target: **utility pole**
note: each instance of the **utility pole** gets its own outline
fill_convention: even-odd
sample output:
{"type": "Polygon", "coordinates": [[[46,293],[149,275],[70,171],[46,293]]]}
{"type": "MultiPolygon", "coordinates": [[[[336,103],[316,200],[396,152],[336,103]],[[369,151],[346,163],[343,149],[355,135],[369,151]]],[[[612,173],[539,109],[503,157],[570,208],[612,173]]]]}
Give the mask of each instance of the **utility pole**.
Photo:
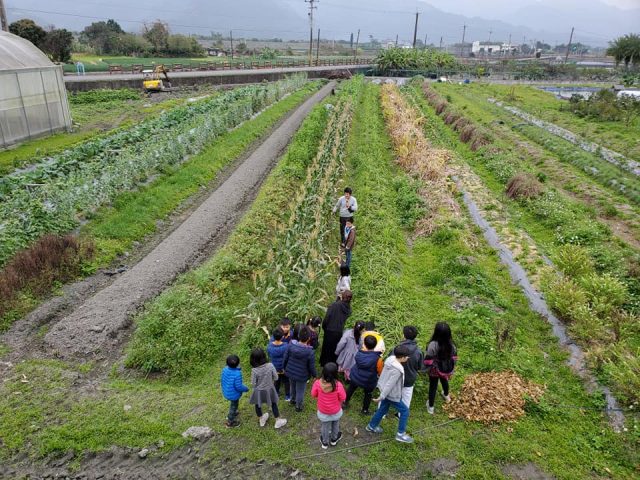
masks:
{"type": "Polygon", "coordinates": [[[491,37],[492,33],[493,33],[491,29],[490,28],[489,33],[488,41],[490,44],[491,40],[491,37]]]}
{"type": "Polygon", "coordinates": [[[231,29],[230,33],[231,51],[231,58],[233,61],[234,55],[233,38],[233,34],[231,29]]]}
{"type": "Polygon", "coordinates": [[[398,45],[398,35],[397,33],[395,43],[395,47],[399,46],[398,45]]]}
{"type": "Polygon", "coordinates": [[[425,34],[424,45],[425,50],[427,46],[427,42],[428,34],[425,34]]]}
{"type": "Polygon", "coordinates": [[[513,35],[509,34],[508,50],[509,51],[505,53],[508,53],[510,56],[511,52],[511,40],[512,36],[513,35]]]}
{"type": "Polygon", "coordinates": [[[567,63],[570,50],[574,31],[574,27],[572,27],[572,28],[568,45],[567,44],[567,49],[565,59],[565,64],[567,63]]]}
{"type": "Polygon", "coordinates": [[[355,61],[357,54],[358,47],[359,43],[360,29],[358,29],[357,36],[356,45],[354,51],[354,61],[355,61]]]}
{"type": "Polygon", "coordinates": [[[466,30],[467,26],[465,25],[463,25],[463,30],[461,46],[460,51],[460,57],[463,57],[464,46],[466,30]]]}
{"type": "Polygon", "coordinates": [[[441,35],[440,40],[439,49],[442,50],[443,38],[441,35]]]}
{"type": "Polygon", "coordinates": [[[10,30],[9,29],[4,2],[4,0],[0,0],[0,24],[1,30],[6,31],[10,30]]]}
{"type": "Polygon", "coordinates": [[[320,29],[318,29],[317,38],[316,58],[316,67],[319,63],[319,57],[320,39],[320,29]]]}
{"type": "Polygon", "coordinates": [[[413,43],[413,47],[415,50],[416,46],[417,36],[418,22],[419,16],[419,12],[416,12],[415,25],[414,30],[413,43]]]}
{"type": "Polygon", "coordinates": [[[310,29],[309,52],[309,64],[311,65],[312,60],[313,40],[313,30],[314,26],[313,21],[314,9],[318,8],[313,4],[320,1],[318,0],[305,0],[305,3],[309,3],[309,15],[310,29]]]}

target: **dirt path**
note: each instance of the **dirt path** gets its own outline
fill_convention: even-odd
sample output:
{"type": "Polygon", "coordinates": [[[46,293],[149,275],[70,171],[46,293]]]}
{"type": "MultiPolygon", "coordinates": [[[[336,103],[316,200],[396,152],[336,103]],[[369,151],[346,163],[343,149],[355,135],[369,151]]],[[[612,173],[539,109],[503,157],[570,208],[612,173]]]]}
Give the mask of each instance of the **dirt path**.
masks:
{"type": "Polygon", "coordinates": [[[267,175],[312,107],[328,95],[335,84],[329,83],[302,105],[266,139],[228,179],[205,200],[195,212],[143,259],[105,288],[91,296],[72,312],[52,327],[45,337],[45,344],[56,354],[63,357],[103,354],[119,344],[121,335],[131,323],[131,317],[142,304],[162,291],[181,273],[202,261],[203,253],[221,244],[247,207],[254,199],[263,180],[267,175]]]}

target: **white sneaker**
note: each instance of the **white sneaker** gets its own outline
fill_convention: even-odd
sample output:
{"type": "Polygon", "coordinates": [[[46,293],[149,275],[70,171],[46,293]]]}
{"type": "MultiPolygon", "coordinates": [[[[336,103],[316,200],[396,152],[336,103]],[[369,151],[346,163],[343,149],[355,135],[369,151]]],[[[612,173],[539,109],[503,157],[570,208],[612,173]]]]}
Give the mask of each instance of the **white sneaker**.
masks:
{"type": "Polygon", "coordinates": [[[278,429],[286,425],[287,423],[287,419],[281,418],[277,418],[275,424],[275,428],[278,429]]]}
{"type": "Polygon", "coordinates": [[[259,418],[259,422],[261,427],[264,427],[266,424],[269,417],[269,413],[267,412],[260,417],[259,418]]]}
{"type": "Polygon", "coordinates": [[[433,415],[435,410],[435,407],[431,407],[427,405],[427,409],[429,414],[433,415]]]}
{"type": "Polygon", "coordinates": [[[449,395],[445,395],[441,392],[440,394],[442,398],[443,398],[446,403],[450,403],[451,401],[451,399],[449,395]]]}

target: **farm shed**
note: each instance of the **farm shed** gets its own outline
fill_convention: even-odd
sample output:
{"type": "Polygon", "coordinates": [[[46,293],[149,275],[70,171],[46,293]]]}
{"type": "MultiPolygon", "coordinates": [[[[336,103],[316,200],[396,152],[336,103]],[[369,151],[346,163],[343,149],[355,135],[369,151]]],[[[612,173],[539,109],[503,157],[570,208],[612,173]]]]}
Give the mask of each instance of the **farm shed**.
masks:
{"type": "Polygon", "coordinates": [[[61,66],[54,65],[42,52],[29,41],[7,32],[0,31],[0,149],[25,140],[50,134],[71,127],[71,119],[61,66]]]}

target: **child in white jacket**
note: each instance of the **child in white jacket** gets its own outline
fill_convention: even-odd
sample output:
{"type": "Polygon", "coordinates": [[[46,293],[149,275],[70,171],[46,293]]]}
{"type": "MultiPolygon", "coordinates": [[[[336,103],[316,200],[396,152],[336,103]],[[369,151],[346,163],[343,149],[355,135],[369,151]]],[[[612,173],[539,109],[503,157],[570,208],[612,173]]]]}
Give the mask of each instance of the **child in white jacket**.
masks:
{"type": "Polygon", "coordinates": [[[406,431],[409,415],[409,407],[402,402],[402,390],[404,383],[404,378],[405,372],[402,364],[408,360],[410,355],[409,349],[403,345],[398,345],[394,350],[393,355],[389,356],[385,362],[383,370],[378,381],[378,387],[380,391],[379,397],[372,400],[381,404],[366,427],[366,430],[373,433],[382,433],[382,429],[379,425],[382,419],[388,412],[391,405],[399,412],[400,416],[397,433],[395,437],[397,441],[405,443],[413,443],[413,438],[407,435],[406,431]]]}

